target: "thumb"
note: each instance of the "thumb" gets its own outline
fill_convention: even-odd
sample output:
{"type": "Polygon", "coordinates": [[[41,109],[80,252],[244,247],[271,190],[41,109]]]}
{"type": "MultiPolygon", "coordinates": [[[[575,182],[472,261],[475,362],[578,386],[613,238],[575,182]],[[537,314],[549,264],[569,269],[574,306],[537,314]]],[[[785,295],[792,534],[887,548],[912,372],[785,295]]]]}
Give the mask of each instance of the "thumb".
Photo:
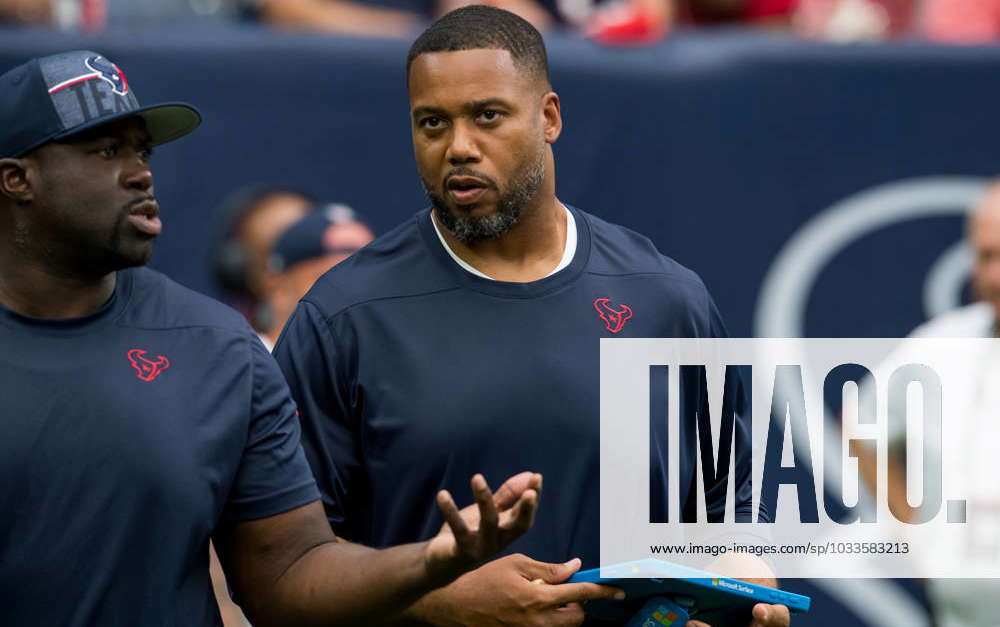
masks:
{"type": "Polygon", "coordinates": [[[790,622],[790,615],[786,606],[780,605],[771,605],[760,603],[753,607],[752,611],[753,621],[751,627],[783,626],[787,627],[790,622]]]}
{"type": "Polygon", "coordinates": [[[580,569],[582,561],[578,558],[574,558],[562,564],[539,562],[532,559],[523,565],[522,575],[531,580],[540,580],[545,583],[552,584],[562,583],[580,569]]]}
{"type": "Polygon", "coordinates": [[[753,607],[752,613],[754,620],[762,624],[769,619],[769,614],[767,606],[763,604],[758,604],[753,607]]]}

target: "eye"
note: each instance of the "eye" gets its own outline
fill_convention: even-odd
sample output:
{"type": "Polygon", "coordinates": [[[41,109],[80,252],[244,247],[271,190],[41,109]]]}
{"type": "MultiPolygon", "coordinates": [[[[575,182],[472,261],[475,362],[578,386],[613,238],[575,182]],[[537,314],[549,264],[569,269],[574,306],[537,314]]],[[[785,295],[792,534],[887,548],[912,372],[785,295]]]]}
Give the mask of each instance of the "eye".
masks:
{"type": "Polygon", "coordinates": [[[144,162],[148,162],[151,158],[154,153],[153,148],[148,146],[144,146],[139,148],[138,153],[140,157],[144,162]]]}
{"type": "Polygon", "coordinates": [[[437,130],[443,128],[444,122],[441,118],[434,116],[427,116],[429,117],[422,118],[419,122],[419,124],[422,128],[430,130],[437,130]]]}
{"type": "Polygon", "coordinates": [[[478,117],[481,122],[487,123],[492,123],[497,121],[501,118],[503,114],[499,111],[493,110],[486,110],[481,112],[478,117]]]}
{"type": "Polygon", "coordinates": [[[119,146],[116,142],[111,144],[108,144],[99,148],[97,152],[103,157],[109,159],[114,157],[118,154],[119,146]]]}

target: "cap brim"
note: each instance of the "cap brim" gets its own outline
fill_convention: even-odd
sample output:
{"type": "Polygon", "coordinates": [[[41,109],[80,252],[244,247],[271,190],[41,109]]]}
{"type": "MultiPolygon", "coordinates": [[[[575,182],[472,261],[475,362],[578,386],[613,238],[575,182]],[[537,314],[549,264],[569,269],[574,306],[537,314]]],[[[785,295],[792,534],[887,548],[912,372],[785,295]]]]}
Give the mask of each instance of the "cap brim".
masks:
{"type": "Polygon", "coordinates": [[[172,141],[188,134],[200,125],[202,118],[197,109],[187,104],[179,103],[167,103],[140,108],[137,114],[145,120],[154,146],[172,141]]]}
{"type": "Polygon", "coordinates": [[[171,102],[142,107],[126,112],[117,113],[94,119],[85,124],[81,125],[52,137],[45,141],[64,139],[93,128],[121,119],[137,116],[144,120],[151,138],[151,145],[156,146],[175,140],[191,132],[201,124],[202,117],[199,111],[189,104],[178,102],[171,102]]]}

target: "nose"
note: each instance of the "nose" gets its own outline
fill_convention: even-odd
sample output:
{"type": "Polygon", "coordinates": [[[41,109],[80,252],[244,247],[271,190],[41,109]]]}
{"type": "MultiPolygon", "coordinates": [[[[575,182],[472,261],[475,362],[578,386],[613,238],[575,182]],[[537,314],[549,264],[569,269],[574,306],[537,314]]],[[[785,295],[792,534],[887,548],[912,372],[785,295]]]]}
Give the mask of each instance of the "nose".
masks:
{"type": "Polygon", "coordinates": [[[151,192],[153,185],[153,178],[149,163],[141,154],[135,153],[129,157],[129,162],[124,168],[122,174],[123,182],[127,187],[141,191],[147,192],[151,192]]]}
{"type": "Polygon", "coordinates": [[[474,129],[470,128],[468,124],[459,121],[454,124],[447,153],[447,159],[450,165],[459,165],[471,163],[478,163],[481,159],[481,154],[476,139],[474,129]]]}

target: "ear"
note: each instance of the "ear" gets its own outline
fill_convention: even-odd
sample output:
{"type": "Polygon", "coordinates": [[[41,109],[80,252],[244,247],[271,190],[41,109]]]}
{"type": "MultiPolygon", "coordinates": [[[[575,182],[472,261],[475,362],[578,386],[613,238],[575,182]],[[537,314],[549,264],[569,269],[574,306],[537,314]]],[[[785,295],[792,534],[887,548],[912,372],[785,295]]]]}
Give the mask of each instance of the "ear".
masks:
{"type": "Polygon", "coordinates": [[[546,142],[550,144],[555,143],[561,133],[562,123],[559,96],[554,92],[550,91],[543,96],[543,104],[542,108],[544,137],[546,142]]]}
{"type": "Polygon", "coordinates": [[[0,194],[18,202],[26,202],[32,200],[32,190],[27,171],[27,163],[25,159],[5,158],[0,158],[0,194]]]}

